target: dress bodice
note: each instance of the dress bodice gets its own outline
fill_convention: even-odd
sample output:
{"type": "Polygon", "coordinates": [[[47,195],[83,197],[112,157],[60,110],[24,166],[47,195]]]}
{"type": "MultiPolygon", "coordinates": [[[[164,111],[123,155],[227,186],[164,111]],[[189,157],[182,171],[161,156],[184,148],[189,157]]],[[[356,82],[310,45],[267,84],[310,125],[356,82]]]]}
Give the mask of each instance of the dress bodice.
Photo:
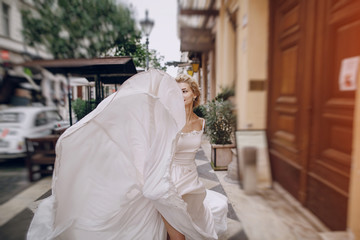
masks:
{"type": "Polygon", "coordinates": [[[202,129],[197,131],[198,130],[194,130],[192,131],[187,133],[181,132],[179,139],[177,143],[173,163],[176,164],[187,165],[191,164],[195,164],[195,157],[196,153],[200,147],[201,143],[201,138],[203,133],[204,125],[205,121],[203,119],[203,122],[202,129]]]}
{"type": "Polygon", "coordinates": [[[194,131],[187,133],[181,133],[178,142],[176,146],[176,149],[174,157],[174,164],[193,164],[194,162],[195,156],[200,146],[201,142],[201,138],[203,131],[204,130],[199,130],[201,131],[194,131]]]}

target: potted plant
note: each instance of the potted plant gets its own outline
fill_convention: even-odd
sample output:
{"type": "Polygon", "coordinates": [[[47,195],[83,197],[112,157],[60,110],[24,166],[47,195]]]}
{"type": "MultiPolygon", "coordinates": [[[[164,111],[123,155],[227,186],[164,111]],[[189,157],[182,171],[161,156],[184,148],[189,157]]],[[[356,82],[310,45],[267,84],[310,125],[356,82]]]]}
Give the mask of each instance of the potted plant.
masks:
{"type": "Polygon", "coordinates": [[[206,109],[205,113],[206,127],[206,133],[209,138],[211,145],[211,164],[214,170],[227,170],[227,166],[232,160],[232,154],[231,149],[235,147],[234,141],[235,121],[236,119],[233,113],[233,107],[230,101],[223,98],[224,97],[218,97],[223,95],[224,91],[214,99],[215,100],[210,101],[205,105],[206,109]]]}

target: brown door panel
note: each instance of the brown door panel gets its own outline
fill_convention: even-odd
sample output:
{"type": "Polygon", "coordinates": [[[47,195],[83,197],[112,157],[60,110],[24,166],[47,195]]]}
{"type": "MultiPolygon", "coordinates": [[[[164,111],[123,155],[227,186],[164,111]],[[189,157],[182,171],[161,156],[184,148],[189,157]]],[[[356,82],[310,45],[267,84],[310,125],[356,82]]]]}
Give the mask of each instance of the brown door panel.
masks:
{"type": "Polygon", "coordinates": [[[302,201],[300,191],[302,182],[301,175],[303,164],[300,157],[302,152],[304,137],[306,130],[302,129],[304,116],[301,115],[301,111],[303,102],[301,99],[306,95],[303,83],[304,52],[303,33],[304,5],[298,1],[274,1],[271,10],[271,15],[274,22],[271,26],[273,34],[270,42],[272,43],[270,52],[272,52],[271,61],[269,65],[271,77],[270,76],[269,107],[268,134],[270,151],[270,155],[274,179],[278,182],[290,193],[296,198],[302,201]]]}
{"type": "Polygon", "coordinates": [[[275,181],[281,184],[283,188],[287,190],[290,194],[294,196],[298,196],[299,191],[300,187],[300,170],[299,166],[292,164],[292,162],[287,161],[287,158],[285,158],[280,154],[274,150],[270,150],[271,166],[273,176],[274,180],[275,181]]]}
{"type": "Polygon", "coordinates": [[[341,194],[338,191],[334,190],[336,188],[327,185],[322,181],[314,174],[309,174],[307,190],[307,200],[305,206],[311,210],[316,216],[319,216],[322,221],[331,229],[336,231],[345,230],[346,228],[346,217],[347,205],[348,197],[341,194]]]}

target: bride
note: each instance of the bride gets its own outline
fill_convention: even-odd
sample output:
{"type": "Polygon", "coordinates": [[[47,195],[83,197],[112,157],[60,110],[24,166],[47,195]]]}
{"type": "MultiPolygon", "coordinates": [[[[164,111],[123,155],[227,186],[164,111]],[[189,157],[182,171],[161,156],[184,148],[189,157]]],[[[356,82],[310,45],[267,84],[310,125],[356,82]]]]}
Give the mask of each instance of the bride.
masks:
{"type": "Polygon", "coordinates": [[[125,82],[118,91],[101,102],[97,108],[61,135],[56,148],[56,159],[52,185],[52,195],[41,202],[29,228],[27,239],[147,239],[166,239],[168,234],[171,239],[215,239],[226,230],[227,198],[220,194],[206,189],[198,179],[195,162],[195,153],[199,149],[205,122],[191,111],[199,102],[200,93],[197,84],[189,76],[181,75],[175,81],[172,77],[158,70],[152,70],[134,76],[125,82]]]}

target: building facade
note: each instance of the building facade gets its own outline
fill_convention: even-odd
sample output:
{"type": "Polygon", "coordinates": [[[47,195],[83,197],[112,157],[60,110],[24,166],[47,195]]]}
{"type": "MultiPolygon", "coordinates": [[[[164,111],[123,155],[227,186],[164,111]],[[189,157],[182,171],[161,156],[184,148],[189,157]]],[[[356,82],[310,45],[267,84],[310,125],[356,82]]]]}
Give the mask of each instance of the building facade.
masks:
{"type": "Polygon", "coordinates": [[[13,63],[19,63],[27,60],[31,57],[44,58],[51,58],[51,54],[50,54],[43,48],[39,47],[35,48],[27,46],[21,33],[22,29],[22,25],[21,10],[32,9],[32,5],[30,0],[0,0],[0,17],[1,21],[0,28],[0,50],[2,53],[1,61],[7,60],[13,63]]]}
{"type": "MultiPolygon", "coordinates": [[[[321,0],[317,1],[295,0],[230,0],[186,1],[179,1],[179,17],[184,18],[195,18],[204,19],[197,27],[197,35],[184,31],[180,32],[181,45],[188,46],[191,39],[192,49],[184,49],[206,56],[211,56],[212,61],[203,61],[201,67],[211,71],[206,83],[217,93],[223,86],[233,86],[236,90],[237,130],[262,130],[266,131],[273,180],[289,193],[304,207],[314,215],[331,231],[347,231],[350,239],[360,239],[360,206],[354,203],[360,202],[360,189],[356,184],[360,179],[360,144],[359,121],[360,107],[355,88],[344,90],[340,83],[341,66],[344,59],[360,56],[360,48],[358,42],[360,38],[360,0],[342,1],[321,0]],[[208,38],[207,49],[201,48],[196,44],[208,38]],[[201,8],[196,2],[203,2],[201,8]]],[[[179,21],[180,28],[185,26],[179,21]]]]}
{"type": "Polygon", "coordinates": [[[57,106],[60,112],[65,119],[69,118],[68,109],[68,104],[67,93],[69,88],[66,78],[60,75],[55,76],[44,69],[27,69],[17,65],[35,59],[52,59],[52,55],[42,46],[31,47],[27,45],[22,34],[22,23],[21,10],[33,10],[33,5],[31,0],[0,0],[0,108],[5,108],[12,105],[20,105],[43,104],[49,106],[57,106]]]}

